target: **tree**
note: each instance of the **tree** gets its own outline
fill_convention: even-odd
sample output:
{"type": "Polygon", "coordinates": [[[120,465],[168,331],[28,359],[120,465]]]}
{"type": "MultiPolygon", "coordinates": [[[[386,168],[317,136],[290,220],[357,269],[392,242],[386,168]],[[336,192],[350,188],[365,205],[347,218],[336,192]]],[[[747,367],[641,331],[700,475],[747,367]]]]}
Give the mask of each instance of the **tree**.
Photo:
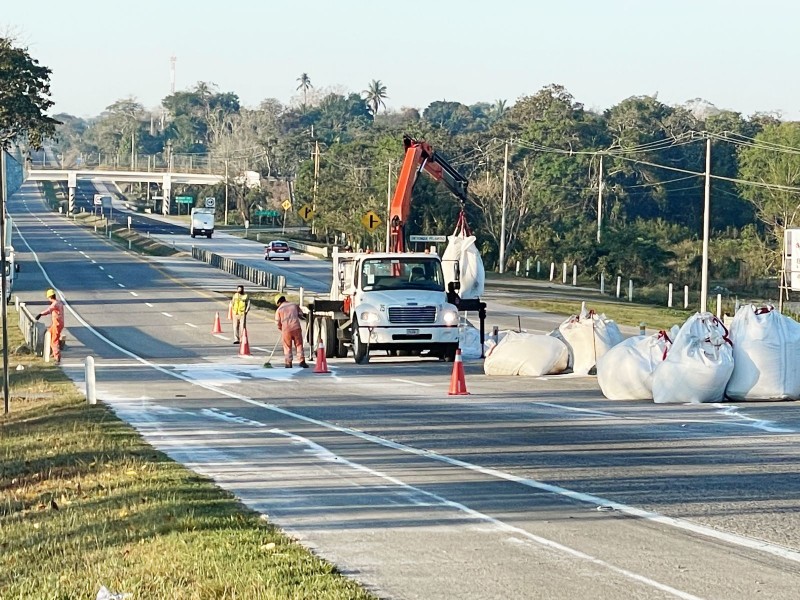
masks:
{"type": "Polygon", "coordinates": [[[54,104],[50,99],[50,69],[40,65],[38,61],[30,56],[26,49],[13,46],[12,40],[0,37],[0,148],[6,148],[16,139],[27,137],[29,143],[35,147],[40,146],[43,139],[53,135],[59,122],[45,114],[54,104]]]}
{"type": "Polygon", "coordinates": [[[310,77],[307,73],[303,72],[297,79],[299,83],[297,90],[301,90],[303,94],[303,107],[307,106],[307,94],[309,89],[313,88],[310,77]]]}
{"type": "Polygon", "coordinates": [[[380,80],[372,80],[367,88],[362,92],[365,96],[365,100],[369,106],[374,117],[376,115],[380,107],[385,107],[384,99],[388,98],[386,85],[385,87],[380,80]]]}

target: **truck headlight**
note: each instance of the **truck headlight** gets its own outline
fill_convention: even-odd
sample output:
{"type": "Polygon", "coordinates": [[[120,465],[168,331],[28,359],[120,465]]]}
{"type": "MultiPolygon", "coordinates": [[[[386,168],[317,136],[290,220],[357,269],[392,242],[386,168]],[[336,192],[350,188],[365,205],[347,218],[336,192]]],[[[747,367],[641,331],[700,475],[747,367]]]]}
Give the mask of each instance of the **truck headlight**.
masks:
{"type": "Polygon", "coordinates": [[[360,314],[360,320],[362,324],[369,325],[378,323],[380,319],[379,313],[369,311],[365,311],[360,314]]]}
{"type": "Polygon", "coordinates": [[[442,317],[443,321],[446,325],[455,325],[458,321],[458,312],[447,310],[442,313],[442,317]]]}

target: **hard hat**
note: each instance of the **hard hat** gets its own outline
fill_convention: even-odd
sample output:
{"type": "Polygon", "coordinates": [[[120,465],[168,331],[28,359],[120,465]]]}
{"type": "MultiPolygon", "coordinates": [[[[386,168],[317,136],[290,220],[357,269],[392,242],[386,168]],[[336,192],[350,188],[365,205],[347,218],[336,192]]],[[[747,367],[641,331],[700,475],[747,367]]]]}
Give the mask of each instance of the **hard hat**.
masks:
{"type": "Polygon", "coordinates": [[[283,295],[279,294],[275,296],[274,301],[276,305],[278,305],[287,300],[285,298],[283,295]]]}
{"type": "Polygon", "coordinates": [[[55,296],[56,294],[55,290],[51,288],[50,288],[46,290],[45,294],[47,298],[49,298],[55,296]]]}

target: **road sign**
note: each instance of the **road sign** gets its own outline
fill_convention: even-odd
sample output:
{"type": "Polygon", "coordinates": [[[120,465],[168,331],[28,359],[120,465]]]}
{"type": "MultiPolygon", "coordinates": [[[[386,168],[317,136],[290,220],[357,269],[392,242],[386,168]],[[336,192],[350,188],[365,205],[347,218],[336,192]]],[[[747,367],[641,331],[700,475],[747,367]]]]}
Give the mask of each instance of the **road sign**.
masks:
{"type": "Polygon", "coordinates": [[[371,232],[381,225],[382,222],[380,218],[375,212],[370,210],[364,216],[361,220],[362,225],[369,231],[371,232]]]}
{"type": "Polygon", "coordinates": [[[193,204],[195,199],[191,196],[176,196],[175,201],[179,204],[193,204]]]}
{"type": "Polygon", "coordinates": [[[315,213],[311,205],[306,204],[299,209],[298,213],[301,218],[306,222],[310,220],[314,217],[315,213]]]}
{"type": "Polygon", "coordinates": [[[409,236],[409,242],[447,242],[447,237],[442,235],[413,235],[409,236]]]}
{"type": "Polygon", "coordinates": [[[285,211],[287,211],[291,209],[292,205],[290,201],[291,200],[286,199],[288,200],[284,200],[281,205],[285,211]]]}
{"type": "Polygon", "coordinates": [[[278,217],[279,215],[278,211],[274,210],[256,210],[254,214],[257,217],[278,217]]]}
{"type": "Polygon", "coordinates": [[[204,202],[204,206],[207,208],[215,208],[215,201],[216,203],[215,197],[206,197],[204,202]]]}

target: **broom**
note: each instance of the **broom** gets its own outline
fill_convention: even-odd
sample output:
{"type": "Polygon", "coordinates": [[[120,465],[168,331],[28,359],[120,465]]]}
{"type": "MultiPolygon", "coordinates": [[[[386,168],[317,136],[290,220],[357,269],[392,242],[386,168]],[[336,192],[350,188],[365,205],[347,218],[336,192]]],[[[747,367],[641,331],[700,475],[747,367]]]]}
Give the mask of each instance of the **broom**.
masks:
{"type": "Polygon", "coordinates": [[[267,368],[273,368],[271,364],[271,361],[278,346],[278,345],[281,341],[280,337],[276,342],[269,357],[262,367],[267,368]]]}

